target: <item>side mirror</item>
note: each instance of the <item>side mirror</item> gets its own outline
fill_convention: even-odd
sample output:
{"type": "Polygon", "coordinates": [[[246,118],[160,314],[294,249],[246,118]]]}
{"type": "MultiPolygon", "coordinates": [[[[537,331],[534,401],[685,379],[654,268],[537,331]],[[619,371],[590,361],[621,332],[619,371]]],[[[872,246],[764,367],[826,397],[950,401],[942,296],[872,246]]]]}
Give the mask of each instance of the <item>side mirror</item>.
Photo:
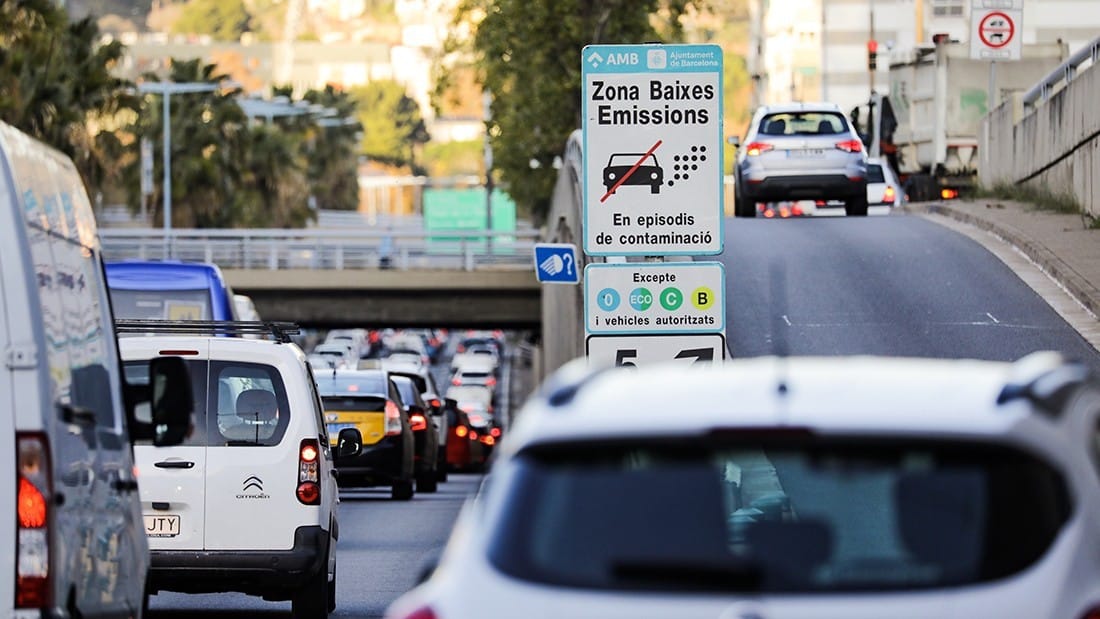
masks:
{"type": "Polygon", "coordinates": [[[741,144],[741,140],[739,136],[732,135],[727,137],[727,143],[735,148],[739,148],[741,144]]]}
{"type": "Polygon", "coordinates": [[[334,457],[339,458],[352,457],[361,454],[363,443],[361,432],[356,428],[344,428],[339,432],[334,457]]]}
{"type": "Polygon", "coordinates": [[[194,407],[190,375],[185,361],[179,357],[159,357],[149,360],[149,385],[127,385],[125,390],[132,440],[151,440],[155,446],[169,446],[181,444],[192,430],[192,415],[194,407]],[[134,412],[137,406],[148,402],[151,412],[151,421],[137,421],[134,412]]]}

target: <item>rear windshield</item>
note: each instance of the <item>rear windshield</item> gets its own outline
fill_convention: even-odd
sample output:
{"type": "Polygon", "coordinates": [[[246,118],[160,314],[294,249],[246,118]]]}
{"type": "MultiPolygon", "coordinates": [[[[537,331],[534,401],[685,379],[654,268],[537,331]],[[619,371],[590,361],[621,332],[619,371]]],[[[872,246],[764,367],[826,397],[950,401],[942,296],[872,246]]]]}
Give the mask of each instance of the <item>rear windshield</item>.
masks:
{"type": "MultiPolygon", "coordinates": [[[[268,446],[280,444],[290,420],[289,402],[281,375],[275,367],[263,364],[226,361],[207,361],[187,360],[192,382],[192,389],[195,406],[193,417],[193,430],[183,444],[197,446],[268,446]]],[[[148,361],[125,362],[124,368],[127,379],[131,384],[149,385],[148,361]]],[[[149,409],[147,403],[135,411],[139,419],[149,420],[149,409]]]]}
{"type": "Polygon", "coordinates": [[[867,164],[867,183],[886,183],[884,173],[880,164],[867,164]]]}
{"type": "Polygon", "coordinates": [[[1012,449],[972,444],[787,441],[771,440],[749,444],[606,444],[543,448],[517,455],[517,473],[503,490],[509,498],[490,548],[490,559],[497,568],[517,578],[560,586],[618,590],[810,592],[924,589],[964,585],[1008,577],[1031,566],[1048,548],[1071,513],[1065,486],[1059,474],[1034,457],[1012,449]]]}
{"type": "Polygon", "coordinates": [[[316,374],[316,381],[320,395],[324,396],[335,395],[343,395],[368,394],[385,396],[388,392],[385,373],[379,372],[363,372],[352,375],[344,375],[326,376],[323,371],[316,374]]]}
{"type": "Polygon", "coordinates": [[[386,399],[382,397],[371,396],[363,397],[350,397],[331,396],[322,398],[324,410],[334,412],[342,411],[361,412],[381,412],[385,410],[386,399]]]}
{"type": "Polygon", "coordinates": [[[170,320],[212,320],[211,295],[208,289],[188,290],[154,291],[130,290],[111,288],[110,293],[113,311],[116,318],[170,320]]]}
{"type": "Polygon", "coordinates": [[[759,132],[764,135],[797,135],[802,136],[847,134],[848,128],[846,119],[840,114],[828,112],[808,112],[792,112],[772,114],[764,117],[761,121],[759,132]]]}

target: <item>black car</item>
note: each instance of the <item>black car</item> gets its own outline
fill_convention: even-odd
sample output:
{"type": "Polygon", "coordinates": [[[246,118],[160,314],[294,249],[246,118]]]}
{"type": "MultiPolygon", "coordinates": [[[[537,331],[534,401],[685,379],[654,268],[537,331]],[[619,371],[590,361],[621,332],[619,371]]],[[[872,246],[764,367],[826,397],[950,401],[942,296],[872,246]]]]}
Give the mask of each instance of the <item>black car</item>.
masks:
{"type": "Polygon", "coordinates": [[[331,441],[335,442],[342,429],[353,428],[358,429],[362,437],[362,449],[357,455],[343,458],[336,458],[334,462],[341,488],[382,486],[390,486],[392,499],[409,500],[414,495],[415,455],[416,444],[412,422],[403,397],[390,374],[383,370],[369,369],[365,370],[336,370],[318,373],[315,378],[325,412],[325,419],[331,441]]]}
{"type": "Polygon", "coordinates": [[[424,400],[414,380],[407,376],[391,374],[391,378],[401,395],[413,431],[415,444],[414,467],[417,492],[436,493],[438,481],[438,469],[440,468],[438,426],[429,406],[424,400]]]}

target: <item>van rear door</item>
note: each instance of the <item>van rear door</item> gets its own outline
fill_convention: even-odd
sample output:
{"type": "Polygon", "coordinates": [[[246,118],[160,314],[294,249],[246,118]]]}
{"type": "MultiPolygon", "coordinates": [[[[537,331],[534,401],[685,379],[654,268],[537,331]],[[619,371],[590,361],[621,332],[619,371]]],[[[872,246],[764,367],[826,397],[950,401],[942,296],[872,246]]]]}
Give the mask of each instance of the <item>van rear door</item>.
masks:
{"type": "MultiPolygon", "coordinates": [[[[192,433],[181,445],[169,447],[154,447],[150,441],[137,441],[134,449],[139,475],[139,485],[144,525],[151,550],[202,550],[205,536],[206,498],[205,482],[207,466],[206,448],[208,431],[208,411],[207,383],[209,348],[208,342],[197,340],[188,343],[188,348],[185,356],[191,376],[194,406],[194,427],[192,433]]],[[[141,354],[141,360],[125,362],[126,378],[132,384],[148,384],[148,357],[141,354]]],[[[150,351],[154,357],[160,351],[150,351]]]]}

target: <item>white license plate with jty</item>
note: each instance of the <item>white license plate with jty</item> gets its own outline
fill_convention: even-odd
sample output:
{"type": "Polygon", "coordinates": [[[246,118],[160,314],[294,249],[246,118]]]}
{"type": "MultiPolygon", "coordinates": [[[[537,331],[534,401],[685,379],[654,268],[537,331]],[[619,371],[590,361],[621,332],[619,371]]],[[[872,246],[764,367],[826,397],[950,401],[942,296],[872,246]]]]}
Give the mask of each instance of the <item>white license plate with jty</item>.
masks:
{"type": "Polygon", "coordinates": [[[180,516],[172,514],[143,514],[146,533],[148,537],[162,538],[165,537],[174,537],[180,534],[180,516]]]}

